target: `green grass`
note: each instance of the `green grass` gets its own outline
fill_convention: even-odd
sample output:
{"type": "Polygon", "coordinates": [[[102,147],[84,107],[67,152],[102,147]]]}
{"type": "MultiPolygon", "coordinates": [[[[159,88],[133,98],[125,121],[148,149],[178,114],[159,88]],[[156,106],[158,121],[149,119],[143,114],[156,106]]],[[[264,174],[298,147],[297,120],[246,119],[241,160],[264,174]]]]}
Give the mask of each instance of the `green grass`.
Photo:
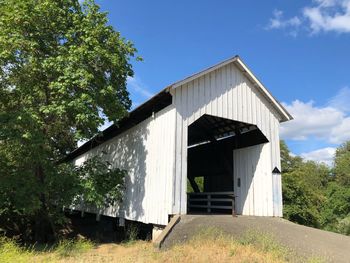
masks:
{"type": "Polygon", "coordinates": [[[277,242],[274,236],[270,234],[255,230],[253,230],[246,232],[238,241],[239,243],[243,245],[251,245],[264,252],[268,252],[273,254],[277,257],[286,259],[286,258],[292,254],[291,250],[277,242]]]}
{"type": "Polygon", "coordinates": [[[316,263],[324,263],[327,261],[320,257],[312,256],[305,258],[296,255],[294,251],[276,241],[275,237],[269,233],[264,232],[256,230],[251,230],[244,233],[246,234],[237,241],[241,244],[247,246],[251,245],[263,252],[269,253],[273,255],[277,258],[282,259],[288,262],[295,262],[316,263]]]}
{"type": "Polygon", "coordinates": [[[34,254],[31,250],[22,248],[13,240],[2,237],[0,237],[0,262],[5,263],[10,263],[15,262],[20,263],[25,262],[29,262],[31,258],[32,258],[34,254]]]}
{"type": "Polygon", "coordinates": [[[287,247],[279,243],[273,235],[267,232],[256,230],[252,230],[248,231],[241,237],[236,239],[224,233],[219,229],[214,227],[210,228],[206,228],[200,229],[196,235],[192,239],[192,241],[196,241],[210,240],[215,242],[219,240],[224,240],[232,244],[228,254],[233,257],[237,251],[235,248],[234,244],[238,244],[244,247],[251,247],[263,253],[266,253],[272,256],[273,259],[280,260],[284,262],[293,262],[316,263],[324,263],[327,261],[320,257],[311,256],[307,258],[303,258],[295,254],[295,252],[287,247]]]}
{"type": "Polygon", "coordinates": [[[60,241],[54,249],[54,251],[58,256],[63,257],[68,257],[75,256],[90,250],[94,247],[94,245],[91,241],[82,239],[80,240],[65,239],[60,241]]]}
{"type": "Polygon", "coordinates": [[[24,247],[26,246],[21,246],[14,240],[3,237],[0,237],[0,263],[10,263],[15,262],[17,263],[36,262],[35,258],[40,258],[40,256],[50,254],[50,257],[45,258],[44,262],[54,262],[61,258],[68,257],[75,257],[83,253],[91,250],[95,246],[92,242],[88,240],[75,240],[67,239],[59,241],[56,245],[48,246],[35,245],[24,247]]]}

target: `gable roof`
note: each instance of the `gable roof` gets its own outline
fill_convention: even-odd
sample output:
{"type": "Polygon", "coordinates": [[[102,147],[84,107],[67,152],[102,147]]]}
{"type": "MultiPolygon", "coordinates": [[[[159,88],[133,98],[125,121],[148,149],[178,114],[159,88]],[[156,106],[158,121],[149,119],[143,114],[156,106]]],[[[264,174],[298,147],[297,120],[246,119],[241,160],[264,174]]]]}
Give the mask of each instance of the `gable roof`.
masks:
{"type": "Polygon", "coordinates": [[[178,87],[224,66],[230,63],[234,63],[241,71],[265,97],[277,111],[281,117],[281,122],[282,122],[294,119],[288,112],[272,95],[267,89],[255,76],[242,61],[238,55],[233,57],[192,75],[182,80],[176,82],[166,87],[157,94],[133,110],[124,118],[116,124],[113,124],[67,155],[63,161],[69,161],[90,150],[136,125],[151,116],[155,112],[157,112],[166,107],[172,104],[172,97],[170,94],[170,90],[178,87]]]}
{"type": "Polygon", "coordinates": [[[206,69],[192,75],[182,80],[178,81],[174,83],[167,88],[171,88],[175,89],[180,86],[211,72],[214,71],[231,63],[234,63],[239,70],[251,81],[256,88],[260,91],[276,110],[281,117],[280,123],[294,119],[283,106],[268,90],[257,78],[248,67],[247,67],[239,56],[235,56],[219,63],[206,69]]]}

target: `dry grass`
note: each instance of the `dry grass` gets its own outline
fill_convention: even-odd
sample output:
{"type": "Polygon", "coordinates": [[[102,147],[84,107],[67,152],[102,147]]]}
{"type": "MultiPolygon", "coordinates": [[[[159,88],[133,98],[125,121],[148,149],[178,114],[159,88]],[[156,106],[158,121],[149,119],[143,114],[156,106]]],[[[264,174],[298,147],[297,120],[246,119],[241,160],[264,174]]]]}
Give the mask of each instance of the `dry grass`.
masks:
{"type": "Polygon", "coordinates": [[[275,252],[281,248],[274,247],[272,250],[261,249],[255,244],[250,244],[234,240],[224,235],[218,230],[213,228],[200,231],[198,235],[187,243],[179,244],[168,250],[163,251],[159,251],[153,247],[152,243],[144,241],[135,241],[123,244],[108,244],[100,245],[93,249],[79,255],[62,258],[56,258],[57,262],[131,262],[141,263],[156,262],[167,262],[171,263],[188,262],[273,262],[285,262],[280,253],[275,252]]]}
{"type": "Polygon", "coordinates": [[[169,250],[160,252],[154,249],[150,242],[138,241],[129,246],[125,245],[102,245],[78,257],[61,258],[58,262],[131,262],[135,262],[139,263],[148,262],[172,262],[176,263],[183,262],[285,262],[277,258],[272,254],[259,251],[252,246],[245,246],[237,244],[231,244],[223,240],[216,240],[216,242],[191,242],[183,245],[179,245],[169,250]]]}
{"type": "MultiPolygon", "coordinates": [[[[198,235],[188,242],[177,245],[168,250],[163,251],[159,251],[153,247],[152,243],[144,241],[134,241],[122,244],[105,244],[96,246],[92,248],[89,244],[80,241],[76,244],[69,242],[65,245],[61,245],[59,249],[38,253],[30,251],[25,251],[27,262],[65,262],[69,263],[78,262],[134,262],[138,263],[159,262],[177,263],[188,262],[267,262],[275,263],[280,262],[286,262],[287,256],[289,252],[269,237],[260,233],[248,233],[247,236],[240,240],[234,240],[216,229],[201,230],[198,235]],[[76,245],[77,249],[73,249],[76,245]]],[[[320,261],[311,261],[315,263],[320,261]]],[[[0,261],[3,262],[1,256],[0,261]]]]}

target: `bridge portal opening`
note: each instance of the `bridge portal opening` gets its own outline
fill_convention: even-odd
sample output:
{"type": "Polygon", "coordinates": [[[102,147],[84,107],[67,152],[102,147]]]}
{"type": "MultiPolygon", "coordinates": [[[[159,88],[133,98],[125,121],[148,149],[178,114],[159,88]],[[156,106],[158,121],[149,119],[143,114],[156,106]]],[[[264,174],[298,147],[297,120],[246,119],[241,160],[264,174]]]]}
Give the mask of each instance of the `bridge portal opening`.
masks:
{"type": "Polygon", "coordinates": [[[205,114],[188,127],[188,135],[187,188],[187,207],[188,213],[234,213],[234,184],[239,185],[239,176],[234,174],[234,167],[233,158],[234,150],[259,144],[268,142],[267,138],[263,134],[256,125],[241,122],[205,114]]]}

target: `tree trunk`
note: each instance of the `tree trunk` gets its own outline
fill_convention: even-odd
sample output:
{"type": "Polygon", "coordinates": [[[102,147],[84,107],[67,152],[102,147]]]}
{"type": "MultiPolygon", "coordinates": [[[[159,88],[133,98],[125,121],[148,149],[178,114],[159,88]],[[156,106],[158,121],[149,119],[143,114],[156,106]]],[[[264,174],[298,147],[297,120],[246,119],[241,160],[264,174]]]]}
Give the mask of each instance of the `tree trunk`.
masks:
{"type": "Polygon", "coordinates": [[[51,222],[50,218],[46,215],[41,215],[39,214],[36,216],[34,230],[35,231],[34,238],[36,242],[43,243],[51,243],[55,241],[55,233],[53,228],[53,224],[51,222]]]}
{"type": "MultiPolygon", "coordinates": [[[[34,230],[34,240],[40,243],[47,243],[55,241],[56,238],[54,225],[51,219],[49,214],[47,202],[44,190],[43,191],[40,195],[39,199],[41,203],[41,206],[35,217],[34,230]]],[[[38,165],[36,169],[36,175],[38,179],[39,183],[41,189],[45,189],[45,179],[44,170],[42,166],[38,165]]]]}

